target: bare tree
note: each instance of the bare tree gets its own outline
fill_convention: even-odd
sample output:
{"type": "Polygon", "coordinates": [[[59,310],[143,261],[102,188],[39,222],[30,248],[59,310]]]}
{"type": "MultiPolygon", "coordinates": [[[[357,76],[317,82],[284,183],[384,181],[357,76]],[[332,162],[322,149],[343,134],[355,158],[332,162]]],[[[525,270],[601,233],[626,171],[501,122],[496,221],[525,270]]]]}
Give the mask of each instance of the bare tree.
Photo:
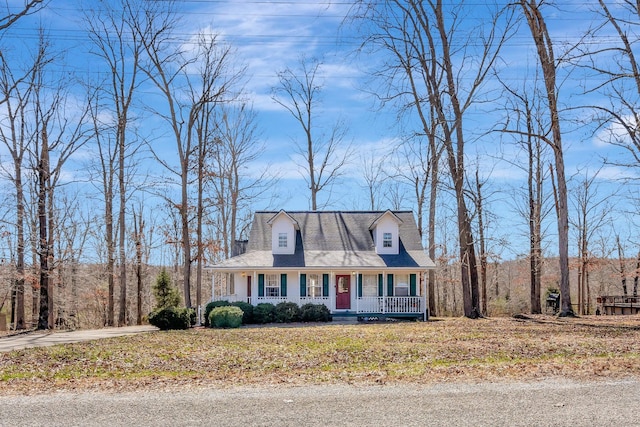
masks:
{"type": "Polygon", "coordinates": [[[624,254],[624,250],[622,244],[621,244],[619,235],[616,235],[616,241],[619,263],[619,272],[623,294],[626,297],[628,293],[627,284],[626,270],[625,266],[626,264],[626,260],[624,254]]]}
{"type": "Polygon", "coordinates": [[[29,0],[24,2],[24,5],[18,8],[11,6],[7,3],[6,6],[6,13],[3,13],[0,17],[0,31],[7,29],[22,17],[35,13],[45,7],[47,2],[44,0],[29,0]]]}
{"type": "Polygon", "coordinates": [[[0,98],[4,100],[0,105],[6,118],[0,126],[0,140],[7,150],[12,161],[11,169],[5,168],[5,163],[0,163],[3,173],[13,185],[15,201],[15,215],[16,245],[14,294],[16,300],[14,318],[15,329],[24,329],[26,324],[25,317],[25,214],[24,161],[33,140],[30,125],[33,118],[31,114],[35,87],[35,80],[40,69],[46,66],[52,59],[47,53],[45,48],[41,47],[34,56],[33,62],[23,70],[13,69],[17,64],[10,64],[4,51],[0,49],[0,98]]]}
{"type": "Polygon", "coordinates": [[[222,108],[216,120],[216,144],[210,155],[210,167],[206,174],[212,187],[212,194],[216,209],[216,229],[221,237],[220,245],[225,258],[232,256],[232,247],[240,234],[241,221],[252,208],[252,202],[263,193],[265,189],[273,185],[274,177],[267,176],[266,171],[258,172],[253,178],[248,177],[249,165],[260,157],[264,150],[264,144],[260,141],[255,112],[248,106],[243,104],[236,107],[231,106],[222,108]]]}
{"type": "Polygon", "coordinates": [[[144,275],[145,266],[148,261],[149,255],[149,245],[147,240],[146,231],[147,225],[143,214],[144,206],[141,204],[138,212],[133,208],[133,229],[132,238],[135,248],[135,258],[134,267],[136,282],[136,324],[141,325],[143,320],[144,286],[144,275]]]}
{"type": "Polygon", "coordinates": [[[333,186],[344,172],[344,168],[351,154],[351,147],[343,143],[347,130],[344,124],[340,121],[336,122],[330,129],[327,135],[318,130],[320,95],[323,86],[319,81],[319,71],[322,65],[319,60],[301,57],[299,61],[299,69],[292,69],[288,68],[278,73],[279,85],[273,89],[273,99],[290,113],[301,127],[304,133],[303,142],[296,142],[298,152],[304,160],[304,164],[300,165],[305,171],[305,178],[309,186],[310,192],[311,209],[315,211],[318,207],[318,193],[328,186],[333,186]]]}
{"type": "Polygon", "coordinates": [[[192,51],[186,51],[182,45],[176,45],[174,38],[178,22],[173,1],[157,3],[146,3],[145,22],[138,24],[136,29],[144,45],[147,61],[141,69],[160,92],[165,102],[162,109],[155,108],[155,112],[167,122],[175,142],[178,165],[174,165],[155,153],[156,158],[170,174],[176,177],[179,182],[180,197],[171,204],[180,213],[184,301],[187,307],[191,308],[191,269],[193,258],[191,236],[192,230],[191,221],[193,214],[190,192],[193,182],[194,165],[199,163],[192,158],[198,155],[198,144],[209,143],[213,141],[198,140],[196,126],[202,114],[211,110],[205,107],[231,101],[234,96],[232,90],[234,84],[238,83],[243,71],[233,70],[231,61],[233,50],[219,41],[217,35],[204,32],[197,35],[192,45],[192,51]]]}
{"type": "Polygon", "coordinates": [[[383,168],[388,157],[387,155],[378,156],[376,152],[370,152],[369,154],[365,153],[360,156],[360,163],[362,170],[362,174],[365,184],[365,188],[368,195],[368,205],[370,210],[377,210],[382,209],[380,205],[382,196],[383,184],[387,176],[387,174],[383,168]]]}
{"type": "Polygon", "coordinates": [[[428,105],[434,109],[442,138],[449,172],[455,192],[457,209],[458,235],[464,315],[473,318],[481,316],[477,265],[471,221],[465,193],[468,189],[465,179],[465,149],[468,130],[464,124],[466,114],[477,101],[485,79],[496,63],[501,48],[509,36],[511,29],[510,11],[495,11],[486,31],[480,27],[471,30],[460,27],[468,10],[464,5],[444,5],[441,0],[427,2],[390,0],[379,2],[361,2],[356,14],[372,23],[375,28],[368,40],[393,55],[394,66],[387,71],[392,78],[399,74],[406,76],[407,83],[396,97],[405,94],[409,97],[409,103],[414,109],[426,134],[430,133],[428,105]],[[472,55],[471,48],[458,52],[456,46],[480,46],[472,55]],[[471,69],[463,65],[472,60],[478,66],[471,69]]]}
{"type": "Polygon", "coordinates": [[[105,234],[107,249],[107,275],[109,286],[109,305],[108,324],[114,325],[115,260],[116,236],[118,236],[119,285],[120,291],[118,325],[122,326],[127,324],[126,308],[127,304],[126,207],[130,191],[128,184],[130,179],[127,161],[133,163],[131,159],[142,145],[131,136],[131,109],[135,93],[139,84],[139,61],[144,48],[141,41],[141,35],[134,30],[143,18],[140,3],[135,0],[122,0],[116,5],[109,1],[99,0],[98,13],[93,9],[85,13],[85,23],[93,47],[92,52],[101,61],[107,65],[108,72],[105,83],[101,87],[106,95],[107,105],[101,105],[100,111],[93,115],[95,123],[103,115],[106,107],[113,115],[113,122],[96,130],[101,174],[102,190],[105,206],[105,234]],[[117,234],[114,228],[114,206],[118,204],[117,223],[117,234]],[[113,178],[117,177],[117,188],[113,178]]]}
{"type": "Polygon", "coordinates": [[[625,154],[618,159],[607,159],[612,164],[632,168],[638,168],[640,164],[640,111],[637,100],[640,95],[640,63],[637,57],[637,46],[640,41],[636,34],[640,25],[640,3],[629,1],[617,2],[610,6],[605,0],[598,0],[597,12],[603,17],[602,22],[590,32],[591,40],[583,45],[579,64],[595,72],[594,86],[588,89],[589,93],[595,92],[601,95],[600,102],[589,106],[595,113],[595,120],[598,125],[596,132],[601,131],[599,137],[609,143],[622,149],[625,154]],[[611,43],[610,29],[618,38],[618,43],[611,43]],[[601,36],[600,31],[606,31],[606,37],[601,36]]]}
{"type": "Polygon", "coordinates": [[[554,167],[557,184],[555,196],[557,218],[558,234],[561,304],[560,316],[562,317],[574,315],[571,301],[569,275],[569,257],[568,248],[569,224],[567,186],[565,174],[564,155],[561,126],[559,113],[556,77],[556,70],[558,66],[555,57],[553,42],[548,32],[545,20],[540,8],[542,4],[534,0],[519,0],[517,4],[521,7],[522,12],[526,18],[536,48],[545,86],[547,106],[550,119],[550,127],[551,139],[545,135],[539,135],[552,149],[554,157],[554,167]]]}
{"type": "Polygon", "coordinates": [[[545,170],[545,142],[536,135],[544,135],[549,125],[545,118],[543,102],[544,97],[538,94],[537,84],[530,86],[525,83],[519,90],[514,88],[507,81],[501,81],[509,97],[505,105],[507,120],[502,131],[511,134],[515,135],[515,142],[526,153],[526,162],[520,162],[516,159],[503,157],[508,163],[521,169],[527,174],[526,203],[519,211],[528,223],[529,257],[530,265],[530,312],[536,314],[542,312],[541,299],[542,268],[543,264],[542,249],[543,232],[542,223],[549,211],[545,206],[546,197],[542,187],[546,177],[545,170]]]}
{"type": "MultiPolygon", "coordinates": [[[[93,126],[88,126],[90,107],[94,93],[88,92],[84,104],[78,104],[66,86],[69,81],[58,81],[42,66],[34,75],[34,96],[32,101],[33,121],[33,134],[32,167],[36,176],[38,245],[38,254],[40,270],[40,293],[38,329],[48,329],[54,327],[53,289],[50,285],[53,265],[56,220],[55,203],[55,190],[61,183],[63,168],[68,159],[93,136],[93,126]],[[52,160],[52,153],[56,154],[52,160]]],[[[47,51],[49,45],[42,34],[38,48],[47,51]]]]}
{"type": "Polygon", "coordinates": [[[610,202],[614,194],[608,193],[602,196],[599,193],[599,186],[597,181],[600,169],[590,176],[587,170],[584,175],[577,183],[575,188],[571,191],[574,207],[576,213],[571,222],[577,233],[577,240],[579,264],[578,271],[578,311],[580,315],[590,314],[590,290],[589,275],[594,266],[595,259],[590,247],[596,233],[602,232],[603,228],[610,225],[613,206],[610,202]]]}
{"type": "MultiPolygon", "coordinates": [[[[444,146],[440,141],[438,130],[439,125],[432,105],[429,109],[429,122],[423,124],[430,127],[428,133],[420,132],[401,146],[399,150],[402,154],[400,162],[397,166],[397,174],[404,179],[411,185],[415,196],[418,231],[423,235],[425,210],[428,218],[427,223],[428,251],[430,257],[435,260],[435,232],[437,195],[440,182],[439,172],[444,146]]],[[[436,271],[432,268],[428,273],[427,283],[429,312],[433,316],[437,315],[436,306],[436,271]]]]}

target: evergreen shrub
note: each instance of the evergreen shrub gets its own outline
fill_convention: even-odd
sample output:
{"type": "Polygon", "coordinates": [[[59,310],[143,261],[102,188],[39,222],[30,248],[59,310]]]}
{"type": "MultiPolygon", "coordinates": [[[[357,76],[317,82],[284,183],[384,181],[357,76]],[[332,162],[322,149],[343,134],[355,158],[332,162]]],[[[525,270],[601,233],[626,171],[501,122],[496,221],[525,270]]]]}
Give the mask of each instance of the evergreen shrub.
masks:
{"type": "Polygon", "coordinates": [[[210,322],[209,321],[209,317],[212,310],[217,307],[229,306],[230,305],[228,301],[224,300],[220,301],[213,301],[208,303],[205,307],[204,315],[205,323],[205,327],[207,327],[211,326],[210,322]]]}
{"type": "Polygon", "coordinates": [[[162,330],[180,330],[187,329],[191,326],[189,310],[175,307],[169,307],[156,310],[150,313],[149,318],[149,323],[152,325],[157,327],[162,330]]]}
{"type": "Polygon", "coordinates": [[[235,306],[240,308],[243,312],[243,316],[242,323],[246,325],[246,324],[250,324],[254,322],[253,318],[253,314],[254,308],[251,304],[242,301],[238,301],[236,302],[231,303],[231,306],[235,306]]]}
{"type": "Polygon", "coordinates": [[[290,302],[280,302],[275,307],[275,321],[279,323],[288,323],[300,321],[300,307],[296,303],[290,302]]]}
{"type": "Polygon", "coordinates": [[[177,307],[180,305],[181,301],[180,295],[178,289],[172,285],[170,277],[165,268],[163,268],[157,277],[156,282],[153,286],[153,291],[156,301],[155,311],[171,307],[177,307]]]}
{"type": "Polygon", "coordinates": [[[253,318],[255,323],[261,324],[272,323],[275,319],[275,306],[270,303],[260,303],[254,307],[253,312],[253,318]]]}
{"type": "Polygon", "coordinates": [[[237,328],[242,325],[243,311],[239,307],[231,306],[224,306],[220,307],[217,307],[212,310],[209,316],[209,321],[211,325],[220,328],[237,328]]]}
{"type": "Polygon", "coordinates": [[[303,322],[329,322],[331,319],[331,315],[329,309],[323,304],[318,304],[308,303],[301,306],[300,311],[300,320],[303,322]]]}

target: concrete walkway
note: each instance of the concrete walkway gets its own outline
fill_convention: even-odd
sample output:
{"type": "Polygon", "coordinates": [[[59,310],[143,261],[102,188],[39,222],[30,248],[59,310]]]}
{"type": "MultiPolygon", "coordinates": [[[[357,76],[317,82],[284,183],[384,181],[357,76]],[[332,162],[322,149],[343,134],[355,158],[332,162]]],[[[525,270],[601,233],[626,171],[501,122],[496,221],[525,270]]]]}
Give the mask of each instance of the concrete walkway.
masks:
{"type": "Polygon", "coordinates": [[[39,331],[22,334],[13,335],[0,338],[0,352],[5,352],[37,347],[51,346],[61,344],[73,343],[113,337],[149,332],[158,330],[158,328],[148,325],[132,326],[114,328],[107,328],[92,330],[80,330],[69,332],[57,332],[39,331]]]}

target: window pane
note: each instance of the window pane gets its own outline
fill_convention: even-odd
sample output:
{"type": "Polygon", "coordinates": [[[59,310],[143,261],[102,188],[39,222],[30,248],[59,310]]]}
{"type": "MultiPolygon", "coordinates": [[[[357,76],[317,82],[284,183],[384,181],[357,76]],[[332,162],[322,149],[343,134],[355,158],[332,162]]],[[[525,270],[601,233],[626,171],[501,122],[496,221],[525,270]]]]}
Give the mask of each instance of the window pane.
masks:
{"type": "Polygon", "coordinates": [[[284,248],[288,247],[287,246],[287,234],[285,233],[279,233],[279,247],[284,248]]]}
{"type": "Polygon", "coordinates": [[[320,281],[320,278],[318,274],[309,274],[307,277],[307,295],[310,297],[322,297],[322,289],[320,281]]]}
{"type": "Polygon", "coordinates": [[[409,276],[406,274],[395,274],[395,282],[394,296],[409,296],[409,276]]]}
{"type": "Polygon", "coordinates": [[[270,274],[266,276],[265,291],[265,296],[270,297],[280,297],[280,286],[278,280],[278,276],[275,274],[270,274]]]}
{"type": "Polygon", "coordinates": [[[383,247],[392,247],[392,233],[383,233],[383,247]]]}
{"type": "Polygon", "coordinates": [[[363,296],[368,297],[374,297],[378,296],[378,290],[377,275],[363,275],[363,296]]]}

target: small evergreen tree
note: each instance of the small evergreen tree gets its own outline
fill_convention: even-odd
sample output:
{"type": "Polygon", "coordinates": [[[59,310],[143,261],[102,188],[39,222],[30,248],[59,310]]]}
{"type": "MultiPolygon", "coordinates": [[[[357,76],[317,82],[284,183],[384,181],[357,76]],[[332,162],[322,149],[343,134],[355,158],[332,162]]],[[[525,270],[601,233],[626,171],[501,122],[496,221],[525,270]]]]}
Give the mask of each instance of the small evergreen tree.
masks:
{"type": "Polygon", "coordinates": [[[180,305],[180,296],[178,290],[171,283],[171,278],[164,267],[157,278],[153,288],[154,295],[156,299],[156,306],[155,311],[156,311],[168,308],[177,307],[180,305]]]}

